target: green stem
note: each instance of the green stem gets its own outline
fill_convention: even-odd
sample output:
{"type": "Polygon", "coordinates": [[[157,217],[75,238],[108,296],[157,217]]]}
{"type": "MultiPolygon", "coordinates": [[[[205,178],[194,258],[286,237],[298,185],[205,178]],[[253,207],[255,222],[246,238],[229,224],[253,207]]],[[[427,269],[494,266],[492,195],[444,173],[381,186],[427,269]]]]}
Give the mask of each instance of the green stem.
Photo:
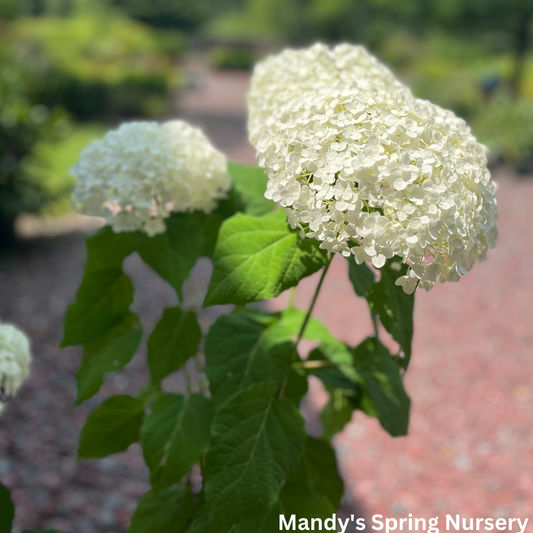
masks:
{"type": "Polygon", "coordinates": [[[293,356],[295,355],[299,344],[304,334],[310,319],[320,291],[324,280],[330,265],[331,265],[333,254],[331,254],[323,270],[319,281],[312,299],[310,306],[300,330],[297,339],[294,350],[295,354],[293,356]]]}
{"type": "MultiPolygon", "coordinates": [[[[294,348],[292,356],[293,361],[297,355],[297,349],[312,315],[316,302],[324,280],[330,266],[333,258],[333,253],[328,258],[323,270],[314,294],[309,308],[303,323],[300,329],[294,348]]],[[[279,396],[281,398],[283,397],[288,381],[288,376],[284,381],[280,389],[279,396]]]]}

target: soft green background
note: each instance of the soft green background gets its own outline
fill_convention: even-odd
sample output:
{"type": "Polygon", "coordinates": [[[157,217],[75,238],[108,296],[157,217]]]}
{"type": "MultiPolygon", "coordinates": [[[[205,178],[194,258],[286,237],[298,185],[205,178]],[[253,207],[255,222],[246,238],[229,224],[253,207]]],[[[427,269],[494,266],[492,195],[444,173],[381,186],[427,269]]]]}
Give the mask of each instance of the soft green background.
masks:
{"type": "Polygon", "coordinates": [[[174,95],[188,80],[177,64],[184,55],[199,51],[214,67],[247,69],[259,58],[286,45],[304,45],[314,42],[360,42],[367,45],[421,96],[452,109],[471,123],[474,131],[489,148],[492,163],[504,162],[523,172],[533,168],[533,64],[531,60],[533,5],[529,0],[448,0],[444,2],[419,0],[189,0],[0,0],[0,219],[32,210],[54,215],[70,208],[67,199],[73,183],[67,172],[82,146],[122,120],[170,117],[174,95]]]}

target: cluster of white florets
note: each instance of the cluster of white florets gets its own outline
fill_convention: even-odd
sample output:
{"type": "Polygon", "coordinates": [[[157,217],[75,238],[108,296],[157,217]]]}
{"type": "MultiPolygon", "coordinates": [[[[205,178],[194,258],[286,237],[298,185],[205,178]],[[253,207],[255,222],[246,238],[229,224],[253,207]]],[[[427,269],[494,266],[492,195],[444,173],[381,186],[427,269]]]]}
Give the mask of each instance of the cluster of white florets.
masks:
{"type": "Polygon", "coordinates": [[[269,179],[266,196],[285,208],[291,226],[300,228],[303,236],[317,239],[326,250],[349,256],[353,254],[358,263],[368,261],[380,269],[387,259],[398,256],[410,266],[408,273],[396,282],[408,293],[413,292],[418,284],[428,291],[436,281],[457,281],[494,245],[497,232],[495,223],[497,208],[484,147],[478,143],[463,120],[433,104],[416,98],[402,84],[386,82],[391,73],[357,47],[343,46],[330,51],[330,62],[312,60],[317,49],[322,59],[324,47],[298,52],[284,53],[257,68],[260,82],[253,83],[250,101],[250,123],[260,164],[265,167],[269,179]],[[284,57],[289,57],[289,72],[296,63],[299,71],[291,79],[296,87],[304,80],[305,90],[291,89],[297,95],[280,104],[275,112],[273,86],[279,85],[279,77],[267,72],[273,67],[287,73],[281,64],[284,57]],[[271,127],[261,132],[258,124],[267,107],[271,107],[271,127]],[[340,70],[328,87],[323,81],[331,72],[330,63],[340,70]],[[318,73],[318,88],[312,90],[312,77],[318,73]],[[265,104],[261,98],[264,90],[267,95],[265,104]],[[348,57],[343,68],[342,53],[348,57]]]}
{"type": "Polygon", "coordinates": [[[142,230],[150,236],[165,232],[166,227],[164,221],[173,212],[201,211],[209,214],[231,187],[225,156],[213,147],[201,131],[182,121],[172,121],[162,124],[151,122],[136,122],[125,124],[107,134],[103,140],[95,142],[82,151],[80,160],[71,171],[78,179],[74,192],[74,204],[78,211],[88,215],[103,217],[116,233],[142,230]]]}
{"type": "Polygon", "coordinates": [[[253,74],[251,90],[248,96],[249,112],[248,128],[251,141],[255,146],[272,131],[277,129],[277,117],[282,109],[294,99],[300,99],[308,94],[314,94],[321,89],[328,88],[343,87],[347,84],[356,83],[359,89],[377,92],[394,92],[397,97],[411,97],[411,91],[396,79],[390,70],[381,63],[362,46],[345,44],[339,45],[332,49],[322,44],[316,44],[307,49],[299,50],[288,49],[257,64],[253,74]]]}
{"type": "Polygon", "coordinates": [[[31,360],[29,341],[25,335],[12,325],[0,324],[0,402],[9,400],[16,392],[29,373],[29,368],[31,360]]]}

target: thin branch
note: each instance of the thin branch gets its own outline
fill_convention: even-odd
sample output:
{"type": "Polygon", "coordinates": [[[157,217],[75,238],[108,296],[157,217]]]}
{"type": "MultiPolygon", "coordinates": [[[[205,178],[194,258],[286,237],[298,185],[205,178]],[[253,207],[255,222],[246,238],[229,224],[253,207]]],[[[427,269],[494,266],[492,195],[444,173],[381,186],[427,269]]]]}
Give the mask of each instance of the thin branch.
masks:
{"type": "MultiPolygon", "coordinates": [[[[298,353],[297,349],[302,338],[305,332],[307,326],[309,322],[317,300],[320,291],[324,280],[333,258],[333,253],[328,256],[327,262],[323,270],[319,281],[314,294],[309,308],[303,323],[300,329],[295,345],[292,356],[292,361],[296,358],[298,353]]],[[[288,382],[288,376],[284,381],[280,389],[279,397],[282,398],[285,392],[288,382]]]]}

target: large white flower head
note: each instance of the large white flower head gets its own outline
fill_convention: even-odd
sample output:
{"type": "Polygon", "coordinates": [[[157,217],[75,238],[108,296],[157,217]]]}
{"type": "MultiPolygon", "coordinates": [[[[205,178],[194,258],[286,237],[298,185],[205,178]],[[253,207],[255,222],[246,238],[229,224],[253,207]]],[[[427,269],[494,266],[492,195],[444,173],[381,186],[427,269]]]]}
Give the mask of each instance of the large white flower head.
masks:
{"type": "Polygon", "coordinates": [[[94,142],[82,151],[80,159],[71,171],[78,179],[74,192],[74,204],[78,211],[88,215],[104,217],[116,233],[141,230],[151,236],[165,232],[164,220],[173,212],[201,211],[209,214],[231,187],[225,156],[216,150],[201,131],[182,121],[171,121],[166,123],[144,122],[127,123],[108,133],[103,140],[94,142]]]}
{"type": "Polygon", "coordinates": [[[16,392],[29,373],[29,368],[31,360],[29,339],[22,332],[12,325],[4,324],[0,324],[0,401],[5,401],[11,398],[16,392]]]}
{"type": "Polygon", "coordinates": [[[347,84],[357,83],[359,88],[377,91],[395,92],[399,96],[412,97],[410,90],[396,79],[389,69],[381,63],[362,46],[357,45],[341,44],[333,48],[317,43],[309,48],[297,50],[288,49],[257,64],[254,70],[250,92],[248,96],[249,108],[249,120],[248,125],[251,142],[255,145],[271,131],[276,129],[276,117],[284,105],[307,94],[326,88],[342,87],[347,84]]]}
{"type": "Polygon", "coordinates": [[[414,97],[401,88],[396,91],[355,80],[304,93],[280,106],[274,115],[275,127],[256,139],[259,162],[266,170],[269,178],[266,196],[285,208],[291,226],[300,228],[303,236],[319,239],[322,248],[348,256],[353,253],[357,262],[371,261],[376,268],[382,267],[387,259],[398,256],[410,266],[408,273],[396,282],[408,293],[413,292],[418,284],[428,291],[436,281],[456,281],[493,247],[497,233],[495,222],[497,209],[484,147],[478,143],[463,120],[433,104],[414,97]]]}

